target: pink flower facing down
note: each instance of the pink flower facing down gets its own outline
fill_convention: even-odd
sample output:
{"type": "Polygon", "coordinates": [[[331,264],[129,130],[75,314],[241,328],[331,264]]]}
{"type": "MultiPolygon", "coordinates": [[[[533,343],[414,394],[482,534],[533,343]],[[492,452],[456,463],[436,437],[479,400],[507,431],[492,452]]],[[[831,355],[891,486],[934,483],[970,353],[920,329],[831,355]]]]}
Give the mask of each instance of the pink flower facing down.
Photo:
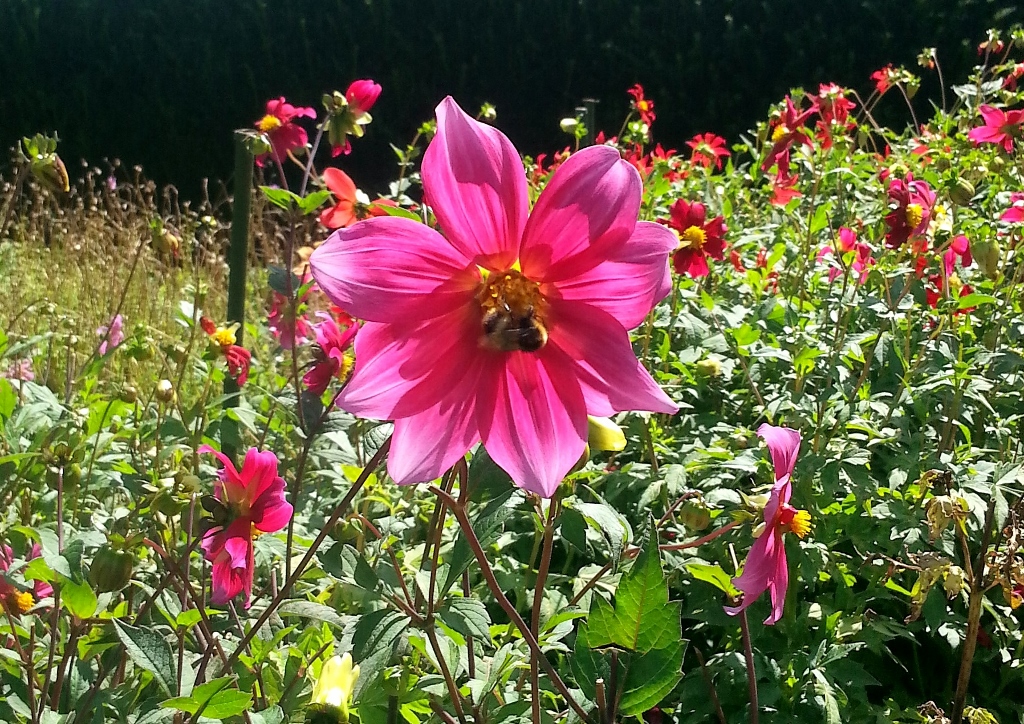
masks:
{"type": "MultiPolygon", "coordinates": [[[[856,234],[853,230],[842,226],[839,231],[839,252],[843,262],[843,267],[832,265],[829,270],[829,283],[833,282],[844,273],[844,267],[849,269],[858,275],[858,281],[862,284],[866,281],[871,267],[877,262],[871,255],[872,251],[870,246],[857,240],[856,234]]],[[[819,254],[817,259],[822,260],[835,254],[835,250],[829,246],[825,246],[819,254]]]]}
{"type": "Polygon", "coordinates": [[[1024,192],[1013,192],[1011,195],[1011,205],[1000,216],[1001,221],[1009,223],[1019,223],[1024,222],[1024,192]]]}
{"type": "Polygon", "coordinates": [[[268,325],[272,334],[284,350],[289,350],[296,345],[301,343],[309,338],[312,328],[303,312],[308,293],[301,298],[297,300],[294,319],[290,313],[288,298],[275,290],[273,293],[271,310],[268,314],[268,325]]]}
{"type": "Polygon", "coordinates": [[[97,336],[101,338],[101,343],[98,351],[101,356],[106,355],[108,351],[112,351],[120,345],[124,341],[123,326],[123,317],[119,313],[111,321],[109,325],[101,325],[96,331],[97,336]]]}
{"type": "Polygon", "coordinates": [[[947,278],[951,277],[955,272],[955,264],[958,257],[962,267],[970,266],[973,262],[969,239],[964,235],[958,235],[951,242],[949,247],[943,255],[943,259],[945,274],[947,278]]]}
{"type": "Polygon", "coordinates": [[[726,140],[712,133],[696,134],[686,145],[692,148],[691,163],[708,168],[713,164],[718,171],[722,168],[723,158],[731,155],[726,146],[726,140]]]}
{"type": "Polygon", "coordinates": [[[329,105],[328,139],[334,156],[351,153],[351,146],[349,135],[360,139],[364,134],[364,127],[373,121],[369,111],[377,101],[382,91],[382,87],[371,79],[361,79],[352,82],[343,97],[336,93],[334,101],[329,105]]]}
{"type": "Polygon", "coordinates": [[[985,124],[969,131],[968,138],[977,145],[984,143],[992,143],[1000,145],[1008,153],[1013,153],[1014,139],[1020,135],[1022,122],[1024,124],[1024,109],[1008,111],[988,105],[981,105],[979,109],[985,124]]]}
{"type": "Polygon", "coordinates": [[[708,256],[719,261],[723,260],[725,247],[724,235],[727,230],[722,215],[706,221],[706,207],[698,202],[691,203],[679,198],[670,209],[670,218],[666,224],[678,233],[679,243],[672,257],[673,267],[678,274],[697,278],[707,276],[710,270],[707,261],[708,256]]]}
{"type": "Polygon", "coordinates": [[[281,163],[290,151],[305,146],[308,141],[308,136],[306,130],[294,122],[297,118],[316,118],[316,111],[310,107],[297,107],[287,103],[283,96],[277,99],[268,101],[266,105],[266,114],[254,125],[260,132],[266,135],[271,147],[271,153],[258,156],[255,161],[260,167],[264,165],[268,156],[272,155],[277,163],[281,163]]]}
{"type": "Polygon", "coordinates": [[[253,537],[259,533],[272,533],[283,529],[292,517],[293,507],[284,498],[285,482],[278,474],[278,460],[272,451],[260,452],[255,447],[248,450],[241,471],[237,471],[230,459],[205,444],[197,452],[214,454],[224,466],[219,473],[214,494],[217,503],[214,518],[217,524],[204,534],[201,544],[207,559],[212,565],[212,603],[223,604],[244,591],[246,609],[250,603],[254,572],[254,556],[253,537]]]}
{"type": "Polygon", "coordinates": [[[775,471],[775,482],[764,510],[764,528],[751,548],[741,574],[733,583],[743,594],[742,602],[738,606],[724,608],[729,615],[737,615],[768,590],[773,610],[763,623],[771,625],[781,620],[789,577],[783,534],[791,531],[801,538],[810,530],[810,514],[789,505],[791,493],[791,477],[801,440],[799,431],[762,423],[756,433],[767,443],[775,471]]]}
{"type": "Polygon", "coordinates": [[[321,396],[334,378],[343,379],[347,373],[350,363],[345,354],[359,329],[358,325],[351,318],[343,319],[340,325],[328,313],[319,313],[324,321],[314,326],[316,341],[314,349],[315,363],[304,376],[303,380],[310,392],[321,396]]]}
{"type": "Polygon", "coordinates": [[[884,219],[889,229],[886,235],[886,243],[891,248],[898,248],[911,238],[923,235],[927,230],[936,197],[927,182],[913,179],[913,175],[908,173],[905,180],[897,179],[890,181],[888,192],[890,203],[890,211],[884,219]]]}
{"type": "Polygon", "coordinates": [[[425,225],[399,217],[373,217],[336,232],[310,256],[313,276],[332,301],[355,318],[366,320],[355,339],[355,372],[337,400],[341,407],[359,416],[396,421],[387,469],[400,485],[436,479],[479,441],[520,487],[549,498],[581,455],[587,440],[587,415],[603,416],[634,409],[672,413],[677,409],[635,358],[628,334],[671,289],[667,257],[676,244],[675,235],[659,224],[638,221],[642,187],[639,173],[610,146],[592,146],[570,156],[551,177],[530,214],[526,176],[520,156],[508,138],[495,128],[474,121],[448,96],[437,108],[437,132],[425,152],[422,167],[423,188],[444,236],[425,225]]]}

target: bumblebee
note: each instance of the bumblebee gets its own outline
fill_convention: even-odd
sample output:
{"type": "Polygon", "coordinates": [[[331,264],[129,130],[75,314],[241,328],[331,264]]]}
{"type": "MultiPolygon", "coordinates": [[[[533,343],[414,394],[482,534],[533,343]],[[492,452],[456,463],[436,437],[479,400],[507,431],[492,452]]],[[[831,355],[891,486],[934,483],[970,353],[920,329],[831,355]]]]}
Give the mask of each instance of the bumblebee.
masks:
{"type": "Polygon", "coordinates": [[[230,509],[222,502],[212,495],[205,495],[200,498],[200,505],[209,513],[211,517],[201,519],[199,525],[204,536],[212,529],[217,527],[226,528],[231,522],[232,517],[230,509]]]}
{"type": "Polygon", "coordinates": [[[548,337],[548,332],[536,315],[533,306],[527,307],[524,314],[517,314],[505,302],[499,307],[490,308],[485,311],[482,322],[484,334],[484,344],[502,352],[522,351],[527,352],[536,352],[546,344],[548,337]]]}

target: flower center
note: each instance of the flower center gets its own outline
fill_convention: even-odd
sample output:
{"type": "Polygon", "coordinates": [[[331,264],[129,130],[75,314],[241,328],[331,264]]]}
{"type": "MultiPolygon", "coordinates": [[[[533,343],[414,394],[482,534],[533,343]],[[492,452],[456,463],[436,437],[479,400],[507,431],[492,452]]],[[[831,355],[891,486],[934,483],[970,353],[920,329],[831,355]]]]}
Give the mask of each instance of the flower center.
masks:
{"type": "Polygon", "coordinates": [[[701,228],[697,226],[688,226],[680,235],[681,244],[679,248],[693,248],[700,250],[706,241],[706,232],[701,228]]]}
{"type": "Polygon", "coordinates": [[[793,508],[793,507],[785,503],[780,511],[778,521],[782,532],[792,532],[802,539],[810,530],[811,517],[808,511],[793,508]]]}
{"type": "Polygon", "coordinates": [[[280,127],[282,123],[280,119],[274,115],[268,114],[261,119],[258,123],[257,126],[260,131],[266,133],[274,130],[280,127]]]}
{"type": "Polygon", "coordinates": [[[522,275],[516,268],[501,272],[491,272],[481,269],[484,280],[477,297],[482,313],[482,331],[481,346],[504,352],[518,351],[536,352],[546,344],[548,336],[544,321],[547,306],[537,283],[531,281],[522,275]]]}
{"type": "Polygon", "coordinates": [[[923,219],[923,210],[920,204],[912,203],[907,206],[905,213],[907,223],[911,228],[915,228],[920,225],[923,219]]]}
{"type": "Polygon", "coordinates": [[[222,328],[217,329],[210,337],[214,344],[222,348],[230,347],[236,343],[236,338],[235,331],[230,328],[222,328]]]}
{"type": "Polygon", "coordinates": [[[772,142],[776,143],[782,139],[789,131],[785,124],[780,124],[774,128],[771,138],[772,142]]]}
{"type": "Polygon", "coordinates": [[[26,591],[14,592],[10,595],[9,602],[12,608],[19,613],[23,614],[29,611],[34,603],[34,599],[32,594],[26,591]]]}

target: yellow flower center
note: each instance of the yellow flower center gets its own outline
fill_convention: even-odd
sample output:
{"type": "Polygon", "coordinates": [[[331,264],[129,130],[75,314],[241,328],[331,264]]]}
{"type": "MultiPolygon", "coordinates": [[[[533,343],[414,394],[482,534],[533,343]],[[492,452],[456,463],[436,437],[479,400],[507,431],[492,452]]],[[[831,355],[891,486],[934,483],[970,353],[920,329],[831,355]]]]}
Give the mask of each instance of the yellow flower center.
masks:
{"type": "Polygon", "coordinates": [[[784,137],[789,131],[785,124],[778,124],[773,131],[771,138],[772,142],[776,143],[784,137]]]}
{"type": "Polygon", "coordinates": [[[681,241],[680,248],[694,248],[698,250],[703,246],[706,241],[706,232],[701,228],[697,226],[691,226],[682,231],[679,235],[681,241]]]}
{"type": "Polygon", "coordinates": [[[482,331],[481,346],[498,351],[509,352],[515,351],[536,352],[546,344],[548,335],[544,322],[547,306],[538,284],[526,278],[515,266],[511,269],[500,272],[490,272],[481,268],[482,284],[476,297],[480,305],[482,331]]]}
{"type": "Polygon", "coordinates": [[[923,215],[923,210],[920,204],[913,203],[908,205],[905,212],[905,216],[907,223],[911,228],[915,228],[922,223],[923,215]]]}
{"type": "Polygon", "coordinates": [[[26,591],[14,593],[11,597],[11,601],[12,607],[22,614],[26,613],[32,606],[34,602],[33,595],[26,591]]]}
{"type": "Polygon", "coordinates": [[[781,510],[778,519],[778,524],[782,532],[792,532],[800,538],[805,537],[810,530],[811,524],[811,517],[808,511],[797,509],[785,504],[781,510]]]}
{"type": "Polygon", "coordinates": [[[274,130],[280,127],[282,125],[281,121],[276,115],[268,114],[261,119],[257,125],[260,131],[266,133],[274,130]]]}
{"type": "Polygon", "coordinates": [[[642,100],[637,103],[638,110],[642,112],[646,112],[650,110],[650,104],[648,100],[642,100]]]}
{"type": "Polygon", "coordinates": [[[233,328],[226,328],[220,327],[210,337],[213,343],[222,348],[229,347],[236,343],[236,336],[233,328]]]}

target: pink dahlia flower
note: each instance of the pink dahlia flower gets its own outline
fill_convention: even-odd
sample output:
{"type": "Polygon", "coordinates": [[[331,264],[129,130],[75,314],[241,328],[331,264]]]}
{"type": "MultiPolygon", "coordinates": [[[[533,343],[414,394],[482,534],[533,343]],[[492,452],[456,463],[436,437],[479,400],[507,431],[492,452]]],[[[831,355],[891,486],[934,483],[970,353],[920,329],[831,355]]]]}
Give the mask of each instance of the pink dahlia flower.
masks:
{"type": "MultiPolygon", "coordinates": [[[[858,276],[859,283],[863,284],[867,279],[870,268],[877,262],[872,256],[872,251],[870,246],[857,240],[856,232],[847,227],[841,227],[839,231],[839,252],[845,265],[858,276]]],[[[832,265],[829,270],[828,277],[830,284],[843,274],[843,267],[832,265]]],[[[835,254],[835,250],[830,246],[825,246],[818,255],[819,261],[835,254]]]]}
{"type": "Polygon", "coordinates": [[[1009,223],[1019,223],[1024,222],[1024,192],[1012,192],[1010,200],[1011,204],[1000,216],[1000,220],[1009,223]]]}
{"type": "Polygon", "coordinates": [[[981,105],[979,109],[985,124],[968,131],[968,138],[977,145],[984,143],[993,143],[1001,146],[1008,153],[1012,153],[1015,138],[1020,135],[1022,122],[1024,124],[1024,109],[1008,111],[988,105],[981,105]]]}
{"type": "Polygon", "coordinates": [[[270,533],[283,529],[292,517],[293,507],[284,498],[285,482],[278,474],[278,459],[272,451],[261,452],[251,447],[246,455],[241,471],[237,470],[228,457],[204,444],[197,452],[214,454],[224,466],[219,473],[214,494],[217,504],[213,512],[216,525],[205,533],[201,544],[207,558],[212,564],[212,603],[224,604],[240,593],[245,592],[245,606],[249,607],[254,575],[254,559],[253,536],[259,532],[270,533]]]}
{"type": "Polygon", "coordinates": [[[764,527],[751,549],[741,575],[732,582],[743,594],[742,602],[737,607],[726,607],[726,612],[733,616],[744,610],[767,590],[770,596],[772,609],[764,624],[774,624],[782,617],[789,576],[783,533],[791,532],[802,538],[810,530],[810,515],[789,505],[791,494],[791,478],[801,440],[800,432],[788,428],[762,424],[757,431],[758,436],[765,440],[772,458],[776,480],[764,510],[764,527]]]}
{"type": "Polygon", "coordinates": [[[254,126],[265,135],[271,146],[271,153],[259,155],[256,159],[256,164],[263,166],[268,155],[273,155],[276,162],[281,163],[290,151],[305,146],[308,141],[308,136],[306,130],[293,121],[304,116],[315,120],[317,111],[310,107],[297,107],[287,103],[284,97],[268,101],[266,105],[266,113],[254,126]]]}
{"type": "Polygon", "coordinates": [[[341,326],[329,314],[319,313],[325,320],[314,326],[316,338],[316,345],[314,349],[315,363],[305,375],[303,380],[310,392],[321,396],[334,378],[343,378],[348,369],[349,362],[344,354],[351,344],[359,328],[352,318],[343,321],[341,326]]]}
{"type": "Polygon", "coordinates": [[[112,351],[122,343],[124,339],[123,328],[123,317],[119,313],[111,321],[109,325],[102,325],[96,331],[97,336],[101,337],[101,343],[98,351],[101,356],[105,355],[108,351],[112,351]]]}
{"type": "Polygon", "coordinates": [[[426,150],[422,166],[422,186],[444,235],[425,225],[402,217],[374,217],[335,232],[309,259],[319,287],[345,312],[365,321],[355,339],[356,367],[337,404],[356,415],[396,421],[388,471],[401,485],[436,479],[481,440],[492,458],[524,489],[549,497],[582,454],[587,440],[587,415],[604,416],[631,409],[672,413],[677,409],[635,358],[628,334],[671,289],[667,257],[676,244],[675,235],[659,224],[637,221],[643,187],[638,172],[611,147],[593,146],[570,156],[555,172],[530,213],[526,177],[519,153],[503,133],[471,118],[449,96],[437,108],[437,133],[426,150]]]}
{"type": "Polygon", "coordinates": [[[973,262],[973,257],[971,251],[969,239],[964,235],[958,235],[951,242],[949,247],[943,255],[944,268],[946,276],[949,277],[953,275],[955,271],[955,264],[958,257],[962,267],[969,267],[973,262]]]}

